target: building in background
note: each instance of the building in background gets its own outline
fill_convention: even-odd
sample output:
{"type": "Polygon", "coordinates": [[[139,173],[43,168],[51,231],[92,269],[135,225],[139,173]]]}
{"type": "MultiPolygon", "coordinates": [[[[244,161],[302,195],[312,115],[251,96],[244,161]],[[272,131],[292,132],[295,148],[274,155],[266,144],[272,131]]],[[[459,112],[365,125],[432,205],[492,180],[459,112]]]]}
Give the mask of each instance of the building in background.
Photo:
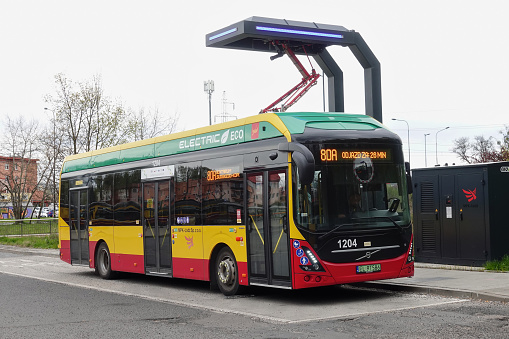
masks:
{"type": "Polygon", "coordinates": [[[27,207],[28,209],[26,214],[29,215],[36,204],[42,204],[43,192],[37,188],[38,181],[37,170],[37,165],[38,159],[33,159],[11,156],[10,157],[0,156],[0,218],[8,218],[13,216],[12,211],[18,208],[22,208],[27,207]]]}

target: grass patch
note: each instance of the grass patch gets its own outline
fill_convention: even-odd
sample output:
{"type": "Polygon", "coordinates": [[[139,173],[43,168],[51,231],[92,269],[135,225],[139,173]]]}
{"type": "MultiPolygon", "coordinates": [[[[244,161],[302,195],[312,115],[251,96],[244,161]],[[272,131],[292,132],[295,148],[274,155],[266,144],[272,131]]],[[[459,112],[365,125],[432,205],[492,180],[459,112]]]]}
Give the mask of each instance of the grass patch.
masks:
{"type": "Polygon", "coordinates": [[[54,235],[40,236],[36,236],[14,237],[0,237],[0,244],[16,246],[21,247],[27,247],[47,249],[58,249],[58,235],[52,234],[54,235]]]}
{"type": "Polygon", "coordinates": [[[485,269],[489,270],[498,271],[509,271],[509,255],[505,255],[501,260],[489,261],[484,265],[485,269]]]}

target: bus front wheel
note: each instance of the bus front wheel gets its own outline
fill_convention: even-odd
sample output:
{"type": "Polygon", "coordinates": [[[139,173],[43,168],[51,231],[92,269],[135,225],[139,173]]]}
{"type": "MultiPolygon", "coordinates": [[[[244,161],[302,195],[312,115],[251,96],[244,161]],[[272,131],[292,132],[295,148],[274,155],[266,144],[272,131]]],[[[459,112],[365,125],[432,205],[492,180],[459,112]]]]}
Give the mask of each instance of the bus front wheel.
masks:
{"type": "Polygon", "coordinates": [[[111,258],[109,250],[107,244],[103,241],[99,246],[96,256],[96,272],[101,278],[106,279],[114,279],[114,273],[111,268],[111,258]]]}
{"type": "Polygon", "coordinates": [[[220,290],[224,295],[229,296],[236,294],[238,292],[239,288],[238,270],[237,263],[235,257],[232,252],[228,247],[223,247],[220,251],[216,259],[215,272],[217,284],[220,290]]]}

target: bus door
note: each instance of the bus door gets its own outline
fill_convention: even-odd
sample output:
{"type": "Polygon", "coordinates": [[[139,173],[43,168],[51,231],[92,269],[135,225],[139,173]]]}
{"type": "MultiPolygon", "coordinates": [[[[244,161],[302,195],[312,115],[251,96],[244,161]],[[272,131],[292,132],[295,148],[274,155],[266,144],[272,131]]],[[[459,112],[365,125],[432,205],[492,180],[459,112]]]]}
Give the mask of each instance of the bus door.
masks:
{"type": "Polygon", "coordinates": [[[165,181],[149,182],[143,182],[143,224],[145,269],[147,274],[158,274],[171,275],[171,248],[170,215],[170,180],[165,181]]]}
{"type": "Polygon", "coordinates": [[[72,190],[71,188],[70,193],[70,214],[69,212],[70,238],[71,264],[76,265],[89,265],[89,248],[88,225],[88,200],[87,189],[78,189],[72,190]]]}
{"type": "Polygon", "coordinates": [[[287,215],[286,169],[250,173],[246,174],[247,202],[247,218],[248,258],[250,273],[250,284],[255,285],[274,285],[284,287],[291,287],[290,273],[289,238],[287,215]]]}

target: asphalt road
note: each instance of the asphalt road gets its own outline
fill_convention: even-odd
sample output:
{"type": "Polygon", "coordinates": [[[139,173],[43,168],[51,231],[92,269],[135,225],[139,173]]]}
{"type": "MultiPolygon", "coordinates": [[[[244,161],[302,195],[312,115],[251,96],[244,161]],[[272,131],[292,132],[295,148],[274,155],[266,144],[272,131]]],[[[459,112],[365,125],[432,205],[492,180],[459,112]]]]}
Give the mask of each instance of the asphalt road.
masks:
{"type": "Polygon", "coordinates": [[[57,338],[61,337],[156,338],[162,337],[179,338],[392,338],[507,338],[509,331],[509,306],[499,303],[484,303],[425,295],[398,293],[389,291],[360,289],[346,286],[314,290],[288,291],[269,289],[253,289],[250,294],[232,299],[210,291],[207,283],[132,275],[124,275],[116,281],[102,281],[89,269],[67,265],[55,257],[0,252],[0,338],[57,338]]]}

